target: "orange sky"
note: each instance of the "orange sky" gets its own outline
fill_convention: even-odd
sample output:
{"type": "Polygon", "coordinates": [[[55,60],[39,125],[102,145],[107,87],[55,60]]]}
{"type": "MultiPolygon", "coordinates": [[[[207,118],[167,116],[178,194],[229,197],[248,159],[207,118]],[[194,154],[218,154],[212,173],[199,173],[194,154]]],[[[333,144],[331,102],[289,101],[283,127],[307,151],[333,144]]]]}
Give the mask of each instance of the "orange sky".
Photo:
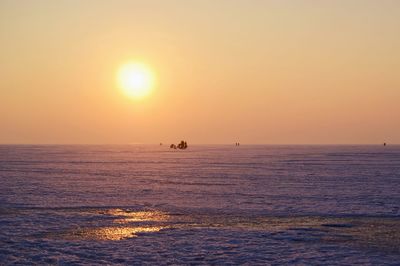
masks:
{"type": "Polygon", "coordinates": [[[232,143],[236,142],[258,144],[319,144],[400,143],[400,1],[375,0],[341,1],[285,1],[231,0],[89,1],[28,1],[0,0],[0,143],[64,144],[83,143],[170,143],[185,139],[190,143],[232,143]],[[156,75],[157,85],[150,96],[140,100],[131,99],[122,93],[116,82],[116,74],[119,67],[129,61],[137,61],[149,65],[156,75]]]}

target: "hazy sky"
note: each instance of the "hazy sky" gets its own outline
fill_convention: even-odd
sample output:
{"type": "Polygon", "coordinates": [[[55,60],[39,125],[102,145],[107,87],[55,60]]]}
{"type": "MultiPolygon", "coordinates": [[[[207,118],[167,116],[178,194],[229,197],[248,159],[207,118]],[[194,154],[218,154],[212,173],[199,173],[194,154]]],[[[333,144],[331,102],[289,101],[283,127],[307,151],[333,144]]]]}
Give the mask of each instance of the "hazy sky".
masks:
{"type": "Polygon", "coordinates": [[[0,0],[0,143],[170,143],[185,139],[190,143],[264,143],[268,144],[341,143],[400,143],[400,1],[368,0],[303,1],[217,0],[102,1],[98,0],[34,1],[0,0]],[[126,97],[116,85],[116,71],[123,64],[132,60],[146,63],[156,73],[157,84],[151,96],[139,101],[126,97]]]}

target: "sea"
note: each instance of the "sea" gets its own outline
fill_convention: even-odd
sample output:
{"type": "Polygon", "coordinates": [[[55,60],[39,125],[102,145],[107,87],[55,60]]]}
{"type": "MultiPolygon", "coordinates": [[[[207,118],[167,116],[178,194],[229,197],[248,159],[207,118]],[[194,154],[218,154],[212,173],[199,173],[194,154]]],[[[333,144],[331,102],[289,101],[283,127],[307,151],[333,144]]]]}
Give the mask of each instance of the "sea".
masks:
{"type": "Polygon", "coordinates": [[[187,150],[175,150],[166,145],[0,145],[0,265],[248,265],[400,265],[400,146],[302,145],[189,145],[187,150]]]}

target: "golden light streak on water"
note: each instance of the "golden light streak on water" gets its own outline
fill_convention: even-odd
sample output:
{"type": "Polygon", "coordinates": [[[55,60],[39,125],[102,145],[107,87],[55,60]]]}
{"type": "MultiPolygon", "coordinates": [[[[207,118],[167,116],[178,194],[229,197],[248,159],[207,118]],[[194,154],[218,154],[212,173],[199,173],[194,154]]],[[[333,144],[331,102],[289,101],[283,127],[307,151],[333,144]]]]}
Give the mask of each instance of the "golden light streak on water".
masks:
{"type": "Polygon", "coordinates": [[[133,211],[133,212],[120,209],[112,209],[106,213],[117,217],[119,217],[113,221],[116,223],[122,223],[137,222],[150,221],[157,222],[164,221],[168,220],[169,216],[167,213],[159,211],[133,211]]]}
{"type": "Polygon", "coordinates": [[[135,227],[110,227],[88,228],[72,232],[65,237],[66,239],[77,240],[109,240],[116,241],[130,238],[137,237],[139,233],[157,232],[168,227],[164,226],[141,226],[135,227]]]}

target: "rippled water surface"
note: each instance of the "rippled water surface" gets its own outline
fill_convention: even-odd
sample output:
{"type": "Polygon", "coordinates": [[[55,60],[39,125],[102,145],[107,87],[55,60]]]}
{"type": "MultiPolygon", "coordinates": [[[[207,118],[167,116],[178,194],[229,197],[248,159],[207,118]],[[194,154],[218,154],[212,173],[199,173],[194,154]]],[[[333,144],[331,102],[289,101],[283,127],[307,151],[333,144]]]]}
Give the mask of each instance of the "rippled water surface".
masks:
{"type": "Polygon", "coordinates": [[[0,264],[210,264],[341,264],[387,264],[398,265],[400,261],[400,146],[191,146],[186,150],[171,150],[166,146],[127,146],[0,146],[0,264]]]}

